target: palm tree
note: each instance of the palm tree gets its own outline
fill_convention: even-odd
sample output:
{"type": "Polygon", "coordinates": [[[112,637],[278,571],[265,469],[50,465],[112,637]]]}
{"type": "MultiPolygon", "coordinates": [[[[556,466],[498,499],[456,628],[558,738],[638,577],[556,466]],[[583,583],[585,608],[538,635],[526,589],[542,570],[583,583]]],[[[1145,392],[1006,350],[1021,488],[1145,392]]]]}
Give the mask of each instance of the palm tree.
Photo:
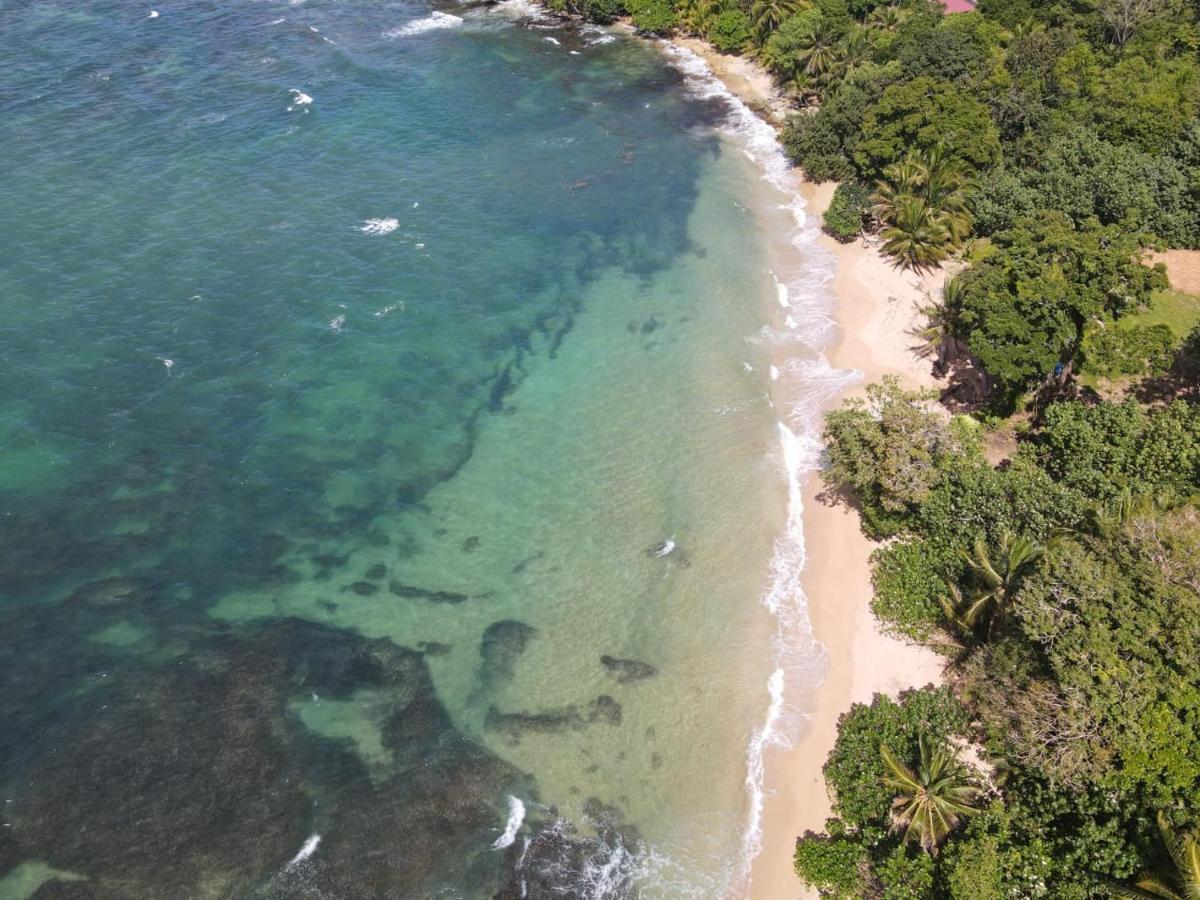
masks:
{"type": "Polygon", "coordinates": [[[752,26],[759,40],[760,44],[765,42],[770,33],[776,30],[783,21],[811,4],[811,0],[756,0],[751,8],[750,15],[752,26]]]}
{"type": "Polygon", "coordinates": [[[962,161],[947,155],[942,145],[938,144],[918,157],[925,171],[923,194],[927,202],[944,217],[944,223],[953,236],[956,244],[960,244],[969,232],[973,219],[968,203],[969,198],[977,189],[976,183],[970,178],[962,161]]]}
{"type": "Polygon", "coordinates": [[[960,602],[955,619],[976,631],[986,618],[986,638],[990,640],[995,626],[1006,618],[1011,601],[1022,578],[1035,563],[1044,556],[1048,546],[1028,538],[1007,531],[1002,534],[995,558],[990,554],[982,536],[976,536],[971,553],[960,551],[960,556],[974,574],[980,585],[965,603],[960,602]]]}
{"type": "Polygon", "coordinates": [[[894,31],[899,25],[904,17],[901,11],[897,5],[877,6],[869,15],[866,20],[867,26],[886,31],[894,31]]]}
{"type": "Polygon", "coordinates": [[[960,278],[950,278],[944,283],[940,300],[933,300],[918,309],[926,324],[914,328],[909,332],[921,342],[921,354],[925,356],[935,355],[934,373],[939,376],[945,372],[949,364],[959,356],[961,349],[958,337],[959,330],[958,315],[964,296],[964,284],[960,278]]]}
{"type": "Polygon", "coordinates": [[[815,76],[824,76],[832,71],[838,60],[838,44],[839,38],[836,28],[825,19],[821,19],[801,36],[799,49],[797,55],[806,73],[815,76]]]}
{"type": "Polygon", "coordinates": [[[889,226],[880,233],[883,239],[882,251],[896,259],[900,266],[919,272],[933,268],[948,257],[952,236],[945,225],[922,198],[902,194],[894,202],[894,213],[889,226]]]}
{"type": "Polygon", "coordinates": [[[1118,894],[1130,898],[1158,898],[1162,900],[1198,900],[1200,896],[1200,832],[1183,833],[1177,832],[1171,827],[1164,814],[1160,811],[1157,816],[1159,830],[1173,865],[1168,869],[1158,871],[1148,870],[1140,874],[1133,887],[1119,885],[1113,886],[1118,894]]]}
{"type": "Polygon", "coordinates": [[[872,198],[872,213],[880,222],[889,223],[894,221],[902,198],[919,196],[923,190],[927,176],[927,172],[924,166],[914,154],[909,154],[906,158],[891,164],[884,170],[884,178],[876,182],[876,191],[872,198]]]}
{"type": "Polygon", "coordinates": [[[935,855],[938,844],[966,818],[977,811],[972,804],[981,792],[970,781],[966,771],[942,746],[930,751],[922,735],[919,739],[919,763],[915,772],[897,758],[886,745],[881,745],[880,752],[886,768],[882,783],[898,793],[892,804],[892,831],[903,832],[903,840],[917,840],[926,852],[935,855]]]}
{"type": "Polygon", "coordinates": [[[842,40],[837,48],[837,62],[835,67],[838,78],[845,78],[869,61],[872,48],[867,35],[867,29],[855,26],[850,31],[842,40]]]}

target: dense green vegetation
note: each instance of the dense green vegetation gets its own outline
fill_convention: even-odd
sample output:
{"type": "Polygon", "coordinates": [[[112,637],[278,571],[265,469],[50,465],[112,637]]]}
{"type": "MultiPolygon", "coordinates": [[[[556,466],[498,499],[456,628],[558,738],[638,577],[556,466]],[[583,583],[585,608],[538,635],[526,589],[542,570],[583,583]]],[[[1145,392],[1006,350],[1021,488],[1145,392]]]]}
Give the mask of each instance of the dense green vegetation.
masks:
{"type": "MultiPolygon", "coordinates": [[[[888,382],[827,416],[828,482],[860,507],[865,527],[877,537],[897,537],[875,554],[875,612],[893,629],[940,648],[951,662],[950,685],[856,706],[840,722],[839,739],[825,770],[835,812],[824,835],[806,834],[797,847],[796,872],[828,897],[1103,897],[1145,886],[1168,861],[1167,846],[1184,846],[1200,822],[1200,499],[1200,408],[1178,400],[1165,404],[1057,402],[1024,434],[1016,454],[997,467],[984,458],[980,427],[940,411],[930,398],[888,382]],[[930,806],[917,841],[910,840],[915,798],[930,806]],[[1160,819],[1171,844],[1157,836],[1160,819]]],[[[1179,885],[1181,874],[1168,866],[1160,882],[1179,885]]]]}

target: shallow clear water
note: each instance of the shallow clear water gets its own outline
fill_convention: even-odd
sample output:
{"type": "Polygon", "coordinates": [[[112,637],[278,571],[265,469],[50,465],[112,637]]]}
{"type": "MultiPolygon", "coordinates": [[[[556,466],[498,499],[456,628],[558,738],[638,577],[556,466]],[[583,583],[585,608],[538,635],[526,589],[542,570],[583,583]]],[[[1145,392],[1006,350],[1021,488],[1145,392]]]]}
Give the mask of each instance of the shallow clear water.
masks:
{"type": "Polygon", "coordinates": [[[0,767],[6,827],[0,833],[0,895],[25,896],[57,871],[84,877],[43,886],[73,897],[720,896],[743,872],[747,746],[765,716],[775,623],[761,603],[786,514],[769,380],[772,346],[757,338],[774,295],[760,220],[746,206],[761,174],[717,129],[724,104],[698,98],[654,48],[587,30],[531,26],[510,9],[461,11],[461,23],[402,2],[257,2],[135,4],[0,4],[0,243],[0,360],[0,598],[0,767]]]}

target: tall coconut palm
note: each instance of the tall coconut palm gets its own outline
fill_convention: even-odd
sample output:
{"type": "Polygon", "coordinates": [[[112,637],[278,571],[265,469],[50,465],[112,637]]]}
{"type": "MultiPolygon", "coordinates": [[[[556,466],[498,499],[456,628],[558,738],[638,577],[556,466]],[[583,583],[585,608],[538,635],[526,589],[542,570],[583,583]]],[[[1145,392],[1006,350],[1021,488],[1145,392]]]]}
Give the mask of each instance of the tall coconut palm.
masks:
{"type": "Polygon", "coordinates": [[[872,48],[865,28],[853,26],[837,47],[837,61],[835,65],[835,70],[837,77],[844,78],[863,66],[870,60],[872,48]]]}
{"type": "Polygon", "coordinates": [[[764,43],[771,32],[777,30],[780,24],[786,19],[811,5],[811,0],[756,0],[751,7],[750,16],[753,28],[758,38],[760,44],[764,43]]]}
{"type": "Polygon", "coordinates": [[[813,76],[821,77],[831,72],[837,64],[839,36],[835,27],[825,19],[821,19],[801,35],[797,56],[805,72],[813,76]]]}
{"type": "Polygon", "coordinates": [[[1160,900],[1200,900],[1200,832],[1183,833],[1175,831],[1160,810],[1157,816],[1159,831],[1171,859],[1171,867],[1157,871],[1148,870],[1139,875],[1133,886],[1113,886],[1119,895],[1131,898],[1156,898],[1160,900]]]}
{"type": "Polygon", "coordinates": [[[898,793],[892,804],[892,830],[903,834],[903,840],[916,840],[927,853],[935,854],[938,846],[964,819],[977,811],[973,805],[981,792],[971,782],[966,771],[944,747],[930,750],[922,735],[919,739],[919,762],[914,772],[885,745],[881,745],[880,751],[886,770],[882,783],[898,793]]]}
{"type": "Polygon", "coordinates": [[[893,163],[884,170],[884,178],[876,182],[876,192],[872,197],[872,214],[882,222],[887,223],[894,221],[902,198],[921,196],[927,176],[926,168],[915,155],[911,154],[901,160],[893,163]]]}
{"type": "Polygon", "coordinates": [[[902,194],[894,203],[895,211],[888,227],[882,230],[882,251],[895,259],[900,266],[918,272],[932,269],[948,257],[952,236],[936,214],[922,198],[902,194]]]}
{"type": "Polygon", "coordinates": [[[969,206],[969,197],[977,190],[977,184],[970,177],[962,161],[947,155],[942,145],[939,144],[919,155],[918,159],[925,172],[923,194],[927,202],[940,213],[946,226],[959,244],[965,238],[973,221],[969,206]]]}

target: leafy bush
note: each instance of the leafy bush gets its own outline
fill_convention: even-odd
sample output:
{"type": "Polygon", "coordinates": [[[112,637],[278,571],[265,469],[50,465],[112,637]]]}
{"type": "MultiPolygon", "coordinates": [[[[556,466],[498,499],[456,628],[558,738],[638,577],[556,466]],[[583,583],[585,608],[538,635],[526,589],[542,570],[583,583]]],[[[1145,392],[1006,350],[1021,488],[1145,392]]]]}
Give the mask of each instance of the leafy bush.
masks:
{"type": "Polygon", "coordinates": [[[840,140],[832,125],[830,117],[821,110],[815,113],[794,115],[788,120],[783,132],[782,141],[786,154],[803,169],[806,178],[815,182],[843,180],[852,176],[853,168],[842,152],[840,140]]]}
{"type": "Polygon", "coordinates": [[[673,30],[676,25],[676,14],[670,0],[625,0],[624,4],[631,17],[633,25],[641,31],[657,34],[666,34],[673,30]]]}
{"type": "Polygon", "coordinates": [[[934,862],[931,856],[921,850],[912,850],[907,843],[901,843],[879,864],[873,868],[881,886],[881,900],[927,900],[933,895],[934,879],[934,862]]]}
{"type": "Polygon", "coordinates": [[[883,782],[884,765],[878,748],[884,743],[901,759],[914,757],[918,750],[918,736],[923,735],[928,742],[937,743],[964,731],[969,720],[966,712],[947,688],[923,688],[902,693],[898,702],[877,693],[869,706],[855,703],[839,720],[837,742],[823,769],[834,801],[834,810],[848,825],[880,838],[885,834],[893,793],[883,782]]]}
{"type": "Polygon", "coordinates": [[[828,208],[823,215],[824,230],[836,239],[844,243],[854,240],[861,233],[870,204],[868,188],[854,181],[839,183],[828,208]]]}
{"type": "Polygon", "coordinates": [[[819,891],[822,896],[834,900],[855,900],[863,895],[862,872],[866,862],[866,853],[859,843],[841,836],[833,837],[808,832],[797,841],[794,858],[794,870],[799,878],[819,891]]]}
{"type": "Polygon", "coordinates": [[[707,21],[706,28],[706,35],[710,42],[720,51],[729,53],[743,49],[752,39],[751,23],[745,13],[735,7],[721,12],[707,21]]]}
{"type": "Polygon", "coordinates": [[[928,639],[943,617],[938,598],[947,592],[942,573],[952,573],[959,567],[953,553],[937,552],[928,541],[903,541],[890,544],[875,551],[872,557],[872,576],[874,591],[871,608],[876,617],[893,631],[919,641],[928,639]]]}
{"type": "Polygon", "coordinates": [[[1082,351],[1083,360],[1082,371],[1106,377],[1153,374],[1164,374],[1173,364],[1176,340],[1169,326],[1165,324],[1144,325],[1139,324],[1126,327],[1114,326],[1095,329],[1084,340],[1082,351]]]}

